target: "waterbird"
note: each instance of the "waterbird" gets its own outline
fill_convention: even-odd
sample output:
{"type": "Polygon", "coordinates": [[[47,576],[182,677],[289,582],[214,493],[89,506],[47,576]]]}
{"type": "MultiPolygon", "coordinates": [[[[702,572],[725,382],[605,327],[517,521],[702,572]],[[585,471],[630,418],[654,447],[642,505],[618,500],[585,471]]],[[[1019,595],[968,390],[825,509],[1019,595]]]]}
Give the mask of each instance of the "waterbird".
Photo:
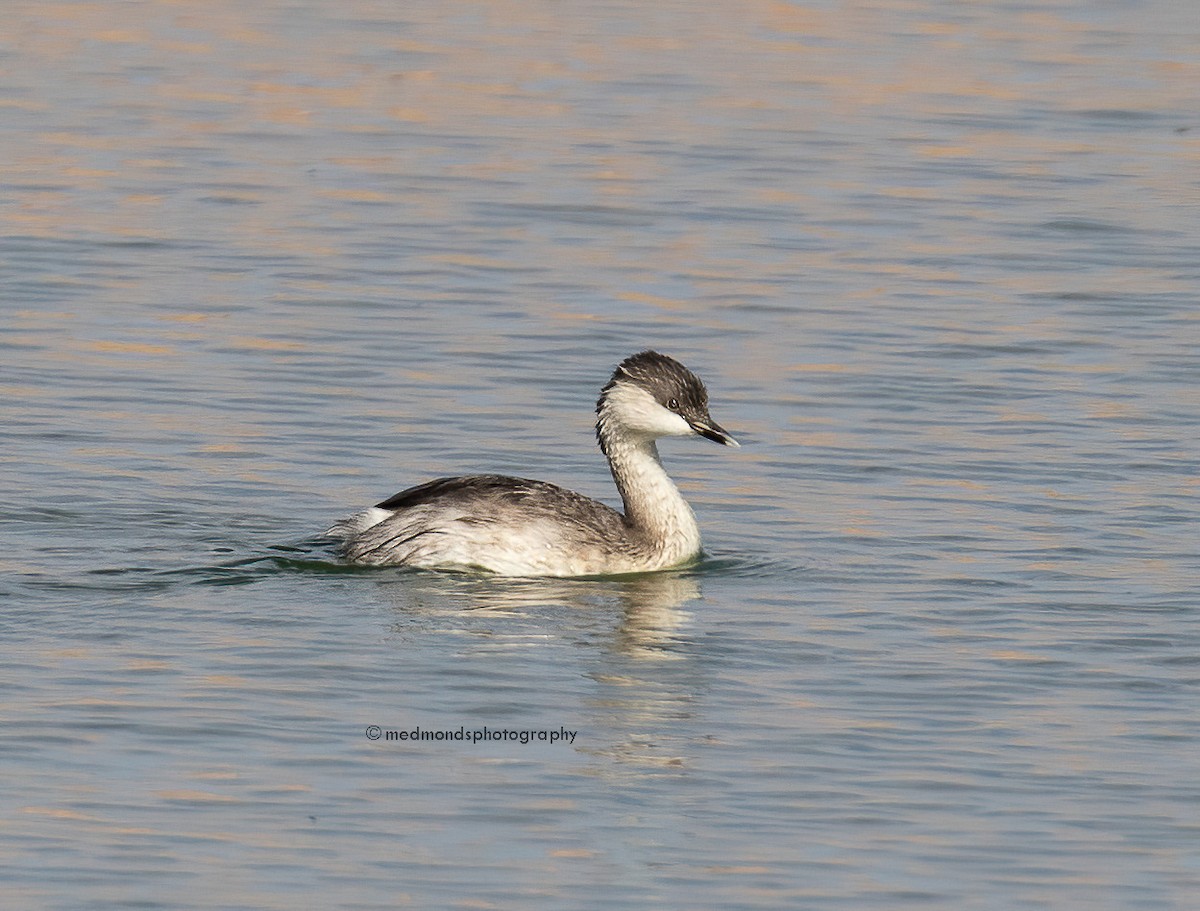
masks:
{"type": "Polygon", "coordinates": [[[679,566],[695,560],[701,552],[701,534],[693,511],[661,464],[655,440],[668,436],[699,436],[733,448],[740,444],[709,416],[707,391],[702,381],[680,362],[650,349],[625,358],[615,369],[596,402],[596,437],[623,503],[624,512],[549,482],[490,474],[440,478],[409,488],[332,526],[325,535],[340,540],[339,553],[351,564],[407,566],[441,570],[484,571],[506,576],[590,576],[648,572],[679,566]]]}

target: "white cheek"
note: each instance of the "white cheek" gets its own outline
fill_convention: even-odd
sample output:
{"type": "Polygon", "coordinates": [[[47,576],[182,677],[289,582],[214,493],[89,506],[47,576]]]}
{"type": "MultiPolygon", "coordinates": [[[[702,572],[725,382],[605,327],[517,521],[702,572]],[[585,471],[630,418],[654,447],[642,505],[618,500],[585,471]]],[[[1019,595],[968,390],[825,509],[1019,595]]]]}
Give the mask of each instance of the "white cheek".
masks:
{"type": "Polygon", "coordinates": [[[693,432],[686,421],[678,415],[655,404],[655,410],[648,415],[649,430],[657,435],[688,435],[693,432]]]}
{"type": "Polygon", "coordinates": [[[684,419],[663,407],[646,391],[632,386],[620,385],[609,393],[610,404],[621,414],[621,423],[628,431],[652,437],[686,435],[692,433],[691,429],[684,419]]]}
{"type": "Polygon", "coordinates": [[[691,432],[689,426],[679,415],[664,408],[648,393],[636,389],[630,400],[629,421],[631,429],[656,436],[683,435],[691,432]]]}

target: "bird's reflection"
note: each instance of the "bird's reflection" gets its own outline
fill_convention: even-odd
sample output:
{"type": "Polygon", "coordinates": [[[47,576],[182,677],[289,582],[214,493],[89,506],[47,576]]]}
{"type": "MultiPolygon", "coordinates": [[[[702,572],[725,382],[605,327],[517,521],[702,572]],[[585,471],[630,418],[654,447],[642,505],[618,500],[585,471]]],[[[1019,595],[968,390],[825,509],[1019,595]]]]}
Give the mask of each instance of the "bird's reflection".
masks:
{"type": "MultiPolygon", "coordinates": [[[[488,661],[488,673],[497,673],[496,655],[567,644],[579,673],[580,691],[562,694],[563,706],[574,704],[575,724],[588,732],[576,749],[598,760],[594,773],[624,780],[632,775],[672,773],[690,765],[694,743],[688,732],[701,695],[705,690],[703,662],[696,662],[695,643],[687,633],[693,617],[685,608],[701,598],[700,572],[689,570],[597,579],[504,579],[496,577],[421,573],[401,573],[380,587],[405,616],[394,628],[408,640],[418,628],[468,635],[465,655],[488,661]]],[[[545,700],[536,673],[528,679],[531,706],[545,700]]]]}
{"type": "Polygon", "coordinates": [[[622,621],[616,630],[617,638],[614,644],[620,651],[635,657],[677,658],[682,656],[672,647],[678,642],[678,637],[691,620],[691,614],[684,610],[685,605],[700,598],[700,589],[695,578],[685,575],[660,573],[640,577],[625,583],[621,593],[622,621]]]}
{"type": "Polygon", "coordinates": [[[462,611],[513,614],[567,609],[588,627],[617,615],[619,619],[608,645],[629,657],[668,659],[679,657],[674,650],[691,618],[684,606],[701,598],[697,577],[686,572],[660,572],[630,576],[590,579],[514,579],[501,577],[423,573],[406,573],[381,588],[407,614],[418,614],[428,619],[439,616],[462,618],[462,611]]]}

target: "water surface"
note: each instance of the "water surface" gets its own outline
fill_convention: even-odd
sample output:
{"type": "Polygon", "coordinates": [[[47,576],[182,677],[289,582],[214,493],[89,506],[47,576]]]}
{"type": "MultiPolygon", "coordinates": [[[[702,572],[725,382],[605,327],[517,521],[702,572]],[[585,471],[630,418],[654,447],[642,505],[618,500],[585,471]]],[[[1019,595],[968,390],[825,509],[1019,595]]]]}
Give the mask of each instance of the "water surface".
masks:
{"type": "Polygon", "coordinates": [[[1200,891],[1200,803],[1197,321],[1200,67],[1196,18],[1178,3],[745,3],[350,3],[337,4],[10,4],[0,54],[0,449],[0,632],[6,645],[1,850],[6,908],[437,908],[1188,909],[1200,891]],[[515,580],[343,568],[315,535],[342,514],[436,475],[485,471],[544,478],[613,502],[615,493],[591,437],[592,402],[616,361],[647,346],[680,358],[709,382],[714,417],[744,442],[735,452],[700,441],[665,441],[663,457],[698,512],[709,558],[680,572],[610,580],[515,580]],[[370,740],[367,729],[572,731],[573,742],[370,740]]]}

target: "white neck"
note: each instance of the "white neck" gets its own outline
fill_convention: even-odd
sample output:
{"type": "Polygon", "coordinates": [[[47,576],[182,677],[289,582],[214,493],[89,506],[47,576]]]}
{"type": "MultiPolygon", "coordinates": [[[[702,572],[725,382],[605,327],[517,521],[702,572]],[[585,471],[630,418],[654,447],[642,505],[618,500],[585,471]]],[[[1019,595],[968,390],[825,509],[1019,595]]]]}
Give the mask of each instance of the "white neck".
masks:
{"type": "Polygon", "coordinates": [[[609,460],[612,474],[623,501],[626,523],[633,532],[642,537],[661,559],[661,566],[673,565],[695,555],[700,551],[700,533],[692,510],[662,466],[654,440],[645,436],[624,434],[602,421],[599,428],[603,448],[609,460]]]}

